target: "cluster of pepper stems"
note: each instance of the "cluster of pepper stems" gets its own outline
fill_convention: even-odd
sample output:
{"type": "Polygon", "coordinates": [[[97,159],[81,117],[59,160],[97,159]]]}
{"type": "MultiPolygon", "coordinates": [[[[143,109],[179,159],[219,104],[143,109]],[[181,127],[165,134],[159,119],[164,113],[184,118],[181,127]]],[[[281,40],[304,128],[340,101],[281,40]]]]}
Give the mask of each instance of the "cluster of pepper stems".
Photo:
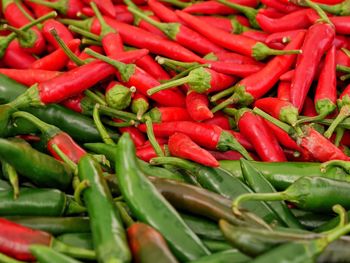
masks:
{"type": "Polygon", "coordinates": [[[343,262],[350,258],[349,239],[344,235],[350,231],[346,210],[350,208],[350,132],[350,84],[350,0],[211,0],[201,1],[167,0],[2,0],[0,28],[0,206],[0,261],[5,263],[32,262],[78,262],[87,260],[100,262],[314,262],[343,262]]]}

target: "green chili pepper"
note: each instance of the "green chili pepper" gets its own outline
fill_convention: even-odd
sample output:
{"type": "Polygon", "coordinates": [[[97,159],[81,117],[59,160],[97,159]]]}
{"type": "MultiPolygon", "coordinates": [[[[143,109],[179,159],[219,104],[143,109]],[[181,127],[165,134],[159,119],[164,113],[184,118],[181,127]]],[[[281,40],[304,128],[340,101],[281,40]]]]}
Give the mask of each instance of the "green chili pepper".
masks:
{"type": "Polygon", "coordinates": [[[202,188],[172,180],[164,179],[153,177],[148,177],[162,195],[177,209],[207,218],[217,222],[222,218],[235,225],[250,226],[257,226],[256,222],[248,220],[244,221],[233,214],[231,210],[231,200],[202,188]]]}
{"type": "Polygon", "coordinates": [[[65,214],[78,214],[86,211],[85,208],[80,206],[73,201],[67,198],[66,194],[58,190],[54,189],[30,188],[20,188],[21,194],[17,200],[13,199],[13,190],[6,190],[0,191],[0,215],[5,216],[61,216],[65,214]]]}
{"type": "MultiPolygon", "coordinates": [[[[240,159],[241,167],[244,179],[251,188],[257,193],[276,192],[275,188],[271,185],[269,181],[256,169],[252,166],[250,162],[243,159],[240,159]]],[[[302,225],[300,223],[292,213],[285,203],[283,201],[279,202],[267,202],[268,205],[275,213],[286,226],[293,228],[297,228],[302,229],[302,225]]]]}
{"type": "Polygon", "coordinates": [[[65,255],[60,253],[49,247],[40,245],[33,245],[29,248],[31,252],[35,257],[39,263],[53,263],[51,262],[60,263],[78,263],[81,261],[78,261],[65,255]]]}
{"type": "Polygon", "coordinates": [[[0,159],[6,161],[11,165],[24,177],[40,187],[50,187],[64,190],[70,187],[73,176],[73,171],[65,164],[57,160],[52,157],[37,151],[32,148],[29,144],[24,142],[24,141],[0,139],[0,159]]]}
{"type": "MultiPolygon", "coordinates": [[[[145,174],[158,177],[181,181],[184,182],[185,180],[181,174],[177,173],[174,172],[164,168],[158,167],[153,166],[142,160],[137,158],[137,162],[140,168],[145,174]]],[[[95,153],[105,155],[108,160],[110,161],[112,166],[114,167],[115,163],[116,150],[116,146],[110,145],[103,143],[85,143],[84,146],[87,149],[95,153]]]]}
{"type": "Polygon", "coordinates": [[[85,249],[91,250],[95,249],[93,247],[92,234],[90,233],[66,233],[68,234],[64,234],[57,237],[57,239],[67,245],[68,245],[85,249]]]}
{"type": "Polygon", "coordinates": [[[210,251],[210,252],[215,253],[221,251],[229,250],[231,248],[230,243],[229,245],[226,241],[222,241],[207,239],[202,239],[202,241],[205,245],[210,251]]]}
{"type": "Polygon", "coordinates": [[[19,182],[18,175],[16,171],[13,166],[4,161],[2,161],[2,171],[3,175],[10,183],[12,187],[13,191],[13,199],[17,199],[19,196],[20,191],[19,190],[19,182]]]}
{"type": "Polygon", "coordinates": [[[284,200],[292,202],[302,209],[318,212],[327,212],[331,211],[333,205],[338,204],[348,209],[350,208],[350,183],[326,178],[320,177],[302,177],[290,185],[284,192],[266,193],[261,193],[243,194],[234,200],[233,205],[234,212],[241,213],[237,210],[238,204],[242,201],[250,201],[254,200],[259,201],[263,200],[266,201],[279,201],[284,200]]]}
{"type": "MultiPolygon", "coordinates": [[[[158,157],[151,160],[151,164],[169,164],[177,166],[191,172],[195,177],[202,187],[216,193],[221,195],[229,199],[233,199],[243,194],[250,193],[254,193],[251,189],[240,180],[222,169],[214,168],[205,166],[186,160],[174,157],[158,157]]],[[[252,211],[264,220],[269,223],[274,222],[278,224],[282,224],[281,220],[277,217],[270,207],[269,208],[265,202],[261,202],[259,203],[249,203],[245,205],[245,208],[252,211]]]]}
{"type": "Polygon", "coordinates": [[[90,218],[90,222],[94,246],[97,256],[99,262],[127,262],[131,261],[131,255],[127,244],[126,235],[118,211],[115,206],[110,192],[104,179],[102,169],[94,160],[91,156],[85,155],[80,160],[78,164],[78,176],[81,181],[86,180],[91,184],[83,191],[83,195],[90,218]]]}
{"type": "Polygon", "coordinates": [[[348,224],[343,227],[337,228],[328,234],[320,238],[315,239],[306,241],[293,242],[287,243],[272,249],[251,261],[251,263],[259,263],[282,262],[298,262],[302,263],[309,262],[314,262],[317,257],[324,251],[329,244],[350,231],[350,224],[348,224]]]}
{"type": "Polygon", "coordinates": [[[296,209],[292,209],[292,212],[305,229],[312,230],[314,230],[320,227],[324,224],[330,221],[334,216],[328,214],[320,213],[313,213],[313,212],[296,209]]]}
{"type": "Polygon", "coordinates": [[[123,197],[134,215],[141,221],[149,224],[160,232],[168,242],[171,249],[180,260],[193,260],[209,254],[208,250],[188,226],[184,222],[174,208],[166,201],[138,167],[135,151],[135,147],[128,133],[124,133],[118,142],[116,162],[116,174],[123,197]]]}
{"type": "MultiPolygon", "coordinates": [[[[324,173],[320,173],[320,163],[300,162],[264,162],[250,161],[254,168],[261,172],[272,185],[278,190],[284,190],[294,182],[298,179],[303,176],[311,177],[316,176],[321,176],[334,179],[343,180],[348,180],[350,179],[349,175],[342,169],[334,167],[330,168],[324,173]]],[[[220,167],[228,171],[236,177],[243,179],[243,177],[239,161],[224,160],[220,162],[220,167]]]]}
{"type": "MultiPolygon", "coordinates": [[[[30,228],[48,232],[54,235],[61,235],[67,233],[90,233],[90,223],[89,218],[85,217],[59,217],[25,216],[13,216],[9,217],[7,216],[5,217],[12,221],[30,228]]],[[[46,202],[50,202],[49,198],[46,202]]]]}
{"type": "Polygon", "coordinates": [[[251,258],[250,257],[243,254],[235,249],[232,249],[220,252],[207,256],[201,258],[197,260],[192,261],[189,263],[225,263],[229,262],[240,263],[246,263],[250,262],[251,258]]]}
{"type": "Polygon", "coordinates": [[[10,184],[6,181],[0,179],[0,191],[5,190],[11,190],[12,188],[10,184]]]}
{"type": "MultiPolygon", "coordinates": [[[[340,217],[338,216],[335,217],[327,222],[326,222],[314,230],[315,232],[319,233],[323,232],[328,231],[334,228],[338,225],[340,221],[340,217]]],[[[347,215],[350,216],[350,211],[349,212],[348,210],[347,215]]]]}
{"type": "Polygon", "coordinates": [[[181,213],[181,216],[185,222],[192,230],[195,233],[201,238],[205,238],[208,239],[221,241],[225,240],[217,224],[213,221],[206,219],[202,217],[197,217],[192,215],[186,214],[181,213]]]}
{"type": "MultiPolygon", "coordinates": [[[[96,142],[101,141],[98,131],[94,125],[93,120],[88,117],[70,110],[57,104],[51,104],[44,107],[29,107],[21,110],[27,111],[34,115],[43,121],[58,127],[65,132],[71,135],[73,139],[82,142],[96,142]]],[[[13,100],[26,91],[27,87],[13,80],[2,74],[0,74],[0,104],[4,104],[13,100]]],[[[13,127],[9,126],[3,129],[7,137],[22,134],[28,134],[37,131],[36,127],[26,122],[16,120],[17,127],[13,127]]],[[[109,131],[113,139],[118,139],[118,134],[109,131]]]]}

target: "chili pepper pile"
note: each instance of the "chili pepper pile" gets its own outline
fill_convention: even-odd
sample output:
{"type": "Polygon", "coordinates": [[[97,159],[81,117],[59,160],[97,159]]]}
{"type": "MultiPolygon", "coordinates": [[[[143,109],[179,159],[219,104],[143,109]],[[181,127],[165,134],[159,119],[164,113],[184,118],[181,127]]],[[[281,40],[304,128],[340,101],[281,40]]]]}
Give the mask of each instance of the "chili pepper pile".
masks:
{"type": "Polygon", "coordinates": [[[8,263],[31,262],[97,262],[102,263],[153,262],[349,262],[350,202],[350,46],[350,0],[209,0],[203,1],[165,0],[1,0],[0,25],[0,262],[8,263]]]}

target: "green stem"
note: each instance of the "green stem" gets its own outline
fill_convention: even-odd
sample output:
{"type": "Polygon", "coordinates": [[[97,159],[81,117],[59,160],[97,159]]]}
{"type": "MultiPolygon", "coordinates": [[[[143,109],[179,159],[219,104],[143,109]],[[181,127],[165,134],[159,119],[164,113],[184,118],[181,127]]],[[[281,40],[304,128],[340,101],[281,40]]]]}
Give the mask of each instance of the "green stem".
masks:
{"type": "Polygon", "coordinates": [[[332,209],[333,209],[334,212],[338,214],[339,218],[339,222],[337,227],[335,228],[340,228],[346,226],[344,225],[348,224],[348,214],[346,210],[341,205],[337,204],[338,205],[334,205],[332,209]]]}
{"type": "Polygon", "coordinates": [[[61,253],[66,254],[72,257],[81,259],[94,260],[96,259],[96,255],[95,251],[91,250],[84,249],[82,248],[69,246],[60,241],[56,240],[58,239],[53,239],[52,242],[51,247],[61,253]]]}
{"type": "Polygon", "coordinates": [[[258,12],[257,10],[251,7],[249,7],[233,3],[226,0],[217,0],[218,2],[223,4],[240,12],[244,14],[248,19],[250,23],[253,28],[260,29],[259,23],[256,21],[256,17],[258,12]]]}
{"type": "Polygon", "coordinates": [[[316,116],[303,118],[298,120],[299,121],[295,122],[295,126],[297,126],[301,124],[311,122],[315,122],[320,121],[324,119],[328,116],[329,112],[325,112],[316,116]]]}
{"type": "Polygon", "coordinates": [[[85,45],[89,46],[92,45],[98,46],[102,46],[102,43],[100,41],[96,41],[88,38],[83,37],[81,41],[82,44],[85,45]]]}
{"type": "Polygon", "coordinates": [[[262,117],[268,121],[272,123],[280,128],[286,132],[291,135],[292,134],[294,133],[293,130],[292,126],[289,125],[277,119],[266,113],[260,109],[256,107],[253,110],[254,113],[262,117]]]}
{"type": "Polygon", "coordinates": [[[228,88],[220,92],[215,94],[216,95],[211,96],[210,101],[213,102],[214,102],[220,99],[230,95],[235,91],[236,87],[234,86],[229,88],[228,88]]]}
{"type": "Polygon", "coordinates": [[[95,34],[80,28],[73,25],[69,25],[68,28],[70,30],[74,32],[83,36],[84,37],[97,41],[100,43],[101,39],[100,36],[99,36],[95,34]]]}
{"type": "Polygon", "coordinates": [[[239,100],[239,98],[237,94],[235,93],[233,93],[229,98],[216,105],[215,107],[211,109],[212,113],[215,113],[220,110],[238,102],[239,100]]]}
{"type": "Polygon", "coordinates": [[[79,205],[83,206],[83,203],[81,199],[81,195],[83,191],[90,187],[90,181],[85,179],[86,180],[81,181],[75,189],[74,194],[74,199],[79,205]]]}
{"type": "Polygon", "coordinates": [[[102,106],[101,104],[99,109],[101,114],[116,118],[118,118],[129,121],[130,120],[138,121],[139,120],[135,114],[129,112],[117,110],[103,105],[102,106]]]}
{"type": "Polygon", "coordinates": [[[195,62],[183,62],[175,60],[174,60],[160,56],[158,56],[154,59],[161,65],[163,65],[170,66],[168,65],[179,67],[183,67],[181,68],[187,69],[191,68],[191,67],[200,65],[199,63],[195,62]]]}
{"type": "Polygon", "coordinates": [[[348,224],[341,228],[335,228],[335,230],[330,232],[327,236],[326,239],[328,243],[330,243],[342,236],[346,234],[350,231],[350,224],[348,224]]]}
{"type": "Polygon", "coordinates": [[[337,127],[336,130],[336,137],[334,143],[335,146],[339,147],[341,141],[344,135],[345,131],[345,129],[341,127],[337,127]]]}
{"type": "Polygon", "coordinates": [[[101,31],[100,36],[103,37],[110,33],[116,33],[116,30],[107,24],[97,6],[92,0],[90,3],[90,4],[101,27],[101,31]]]}
{"type": "Polygon", "coordinates": [[[175,7],[184,8],[188,7],[189,6],[193,4],[191,3],[187,3],[182,1],[176,0],[161,0],[161,2],[169,3],[175,6],[175,7]]]}
{"type": "Polygon", "coordinates": [[[105,155],[101,154],[96,154],[92,155],[93,158],[94,159],[99,163],[105,166],[110,167],[111,167],[109,160],[107,159],[105,155]]]}
{"type": "Polygon", "coordinates": [[[146,126],[147,136],[156,154],[161,157],[164,156],[164,153],[161,147],[156,139],[154,134],[153,127],[152,119],[148,116],[145,117],[146,121],[145,122],[146,126]]]}
{"type": "Polygon", "coordinates": [[[34,26],[40,23],[49,19],[54,18],[57,16],[57,12],[53,11],[49,13],[47,13],[47,14],[36,19],[27,24],[20,28],[20,29],[24,31],[29,29],[34,26]]]}
{"type": "Polygon", "coordinates": [[[54,9],[63,14],[66,14],[68,7],[68,1],[66,0],[59,0],[55,2],[52,2],[40,0],[30,0],[31,2],[48,7],[54,9]]]}
{"type": "Polygon", "coordinates": [[[75,171],[75,174],[77,171],[77,165],[70,159],[69,158],[66,154],[61,151],[61,149],[56,145],[58,144],[53,144],[52,147],[53,149],[56,153],[63,161],[65,163],[74,171],[75,171]]]}
{"type": "Polygon", "coordinates": [[[259,42],[257,42],[252,49],[252,56],[257,60],[263,60],[269,56],[272,55],[284,55],[301,54],[302,52],[302,50],[278,50],[269,48],[268,46],[263,43],[259,42]]]}
{"type": "Polygon", "coordinates": [[[341,48],[341,49],[350,59],[350,50],[349,50],[346,48],[341,48]]]}
{"type": "Polygon", "coordinates": [[[346,171],[346,173],[350,173],[350,162],[339,160],[331,160],[326,162],[325,162],[320,165],[320,169],[321,173],[326,173],[327,169],[328,169],[335,166],[337,167],[341,167],[342,169],[346,171]]]}
{"type": "Polygon", "coordinates": [[[135,70],[135,65],[133,64],[126,64],[102,55],[88,48],[84,50],[87,54],[92,56],[111,65],[116,68],[119,72],[120,75],[123,82],[128,82],[131,76],[134,74],[135,70]]]}
{"type": "Polygon", "coordinates": [[[337,126],[345,119],[350,116],[350,105],[345,105],[343,106],[342,106],[338,115],[332,123],[328,128],[324,135],[326,138],[330,138],[332,135],[337,126]]]}
{"type": "Polygon", "coordinates": [[[336,70],[342,72],[346,73],[350,73],[350,67],[349,67],[342,65],[338,65],[340,64],[336,65],[336,70]]]}
{"type": "Polygon", "coordinates": [[[236,198],[233,200],[232,207],[234,214],[241,215],[241,213],[239,210],[239,206],[242,202],[249,201],[279,201],[286,200],[286,196],[285,196],[284,192],[278,192],[274,193],[249,193],[240,195],[236,198]]]}
{"type": "Polygon", "coordinates": [[[150,96],[160,91],[168,89],[174,87],[182,85],[188,83],[189,79],[189,77],[188,76],[180,79],[177,79],[173,81],[169,81],[158,86],[152,88],[148,90],[147,89],[147,94],[150,96]]]}
{"type": "Polygon", "coordinates": [[[344,0],[344,1],[338,4],[332,5],[322,4],[318,4],[318,6],[324,11],[333,14],[341,16],[346,16],[350,15],[350,1],[348,0],[344,0]]]}
{"type": "Polygon", "coordinates": [[[180,79],[188,75],[191,71],[200,67],[209,67],[209,64],[199,64],[195,65],[181,72],[169,80],[162,82],[165,83],[179,79],[180,79]]]}
{"type": "Polygon", "coordinates": [[[196,168],[194,164],[193,164],[189,161],[176,157],[155,157],[150,160],[150,164],[155,165],[173,165],[181,168],[187,170],[192,171],[196,168]]]}
{"type": "Polygon", "coordinates": [[[124,203],[117,201],[115,204],[118,210],[124,225],[127,228],[134,224],[134,221],[130,216],[126,210],[124,206],[124,203]]]}
{"type": "Polygon", "coordinates": [[[93,119],[96,127],[99,132],[102,139],[106,144],[112,145],[116,145],[114,141],[112,140],[107,131],[103,125],[100,119],[99,110],[100,105],[98,104],[97,103],[94,107],[93,112],[93,119]]]}
{"type": "Polygon", "coordinates": [[[124,122],[118,122],[107,120],[102,119],[102,122],[107,125],[110,126],[120,128],[133,126],[135,125],[135,121],[133,120],[128,121],[124,122]]]}
{"type": "Polygon", "coordinates": [[[304,0],[307,5],[308,6],[316,11],[317,13],[320,17],[322,21],[331,25],[333,25],[333,24],[328,17],[324,10],[317,4],[309,0],[304,0]]]}
{"type": "Polygon", "coordinates": [[[100,105],[104,105],[106,106],[107,104],[101,97],[97,95],[93,92],[90,90],[85,90],[84,93],[86,96],[96,103],[99,103],[100,105]]]}
{"type": "Polygon", "coordinates": [[[7,24],[4,24],[2,27],[2,29],[11,31],[12,32],[16,34],[18,38],[25,39],[27,39],[31,36],[27,35],[29,34],[28,30],[26,31],[24,31],[20,29],[7,24]]]}
{"type": "Polygon", "coordinates": [[[5,263],[26,263],[23,261],[19,261],[7,256],[8,255],[6,255],[2,253],[0,253],[0,262],[5,263]]]}
{"type": "Polygon", "coordinates": [[[54,29],[50,29],[50,32],[53,36],[59,45],[60,47],[69,58],[71,60],[78,66],[82,66],[83,65],[87,62],[82,60],[72,52],[66,44],[59,36],[56,30],[54,29]]]}
{"type": "Polygon", "coordinates": [[[4,161],[2,161],[2,168],[4,176],[8,179],[12,187],[13,191],[13,196],[14,200],[18,199],[20,193],[19,186],[19,180],[17,172],[13,166],[8,163],[4,161]]]}
{"type": "Polygon", "coordinates": [[[350,79],[350,74],[347,74],[342,76],[339,78],[343,81],[350,79]]]}

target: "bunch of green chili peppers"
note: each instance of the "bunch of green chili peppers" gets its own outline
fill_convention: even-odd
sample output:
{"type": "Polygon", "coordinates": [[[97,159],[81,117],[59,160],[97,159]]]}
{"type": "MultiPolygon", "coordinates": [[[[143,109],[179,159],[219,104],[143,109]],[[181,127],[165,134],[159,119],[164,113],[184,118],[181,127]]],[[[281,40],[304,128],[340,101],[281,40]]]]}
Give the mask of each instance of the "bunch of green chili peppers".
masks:
{"type": "MultiPolygon", "coordinates": [[[[147,135],[158,156],[146,162],[137,157],[134,142],[128,133],[119,136],[103,126],[97,107],[93,108],[93,122],[89,117],[72,112],[58,105],[51,105],[44,108],[27,108],[14,113],[7,129],[3,130],[0,145],[1,176],[0,185],[0,262],[101,262],[105,263],[134,262],[197,262],[347,262],[350,257],[348,247],[350,240],[346,235],[350,230],[347,211],[350,207],[350,179],[345,163],[322,164],[318,163],[286,162],[269,163],[242,159],[220,161],[220,167],[208,167],[195,162],[172,156],[161,150],[157,152],[157,142],[146,118],[147,135]],[[71,151],[70,146],[77,150],[71,151]]],[[[0,102],[7,102],[23,92],[23,86],[0,75],[0,102]]]]}

